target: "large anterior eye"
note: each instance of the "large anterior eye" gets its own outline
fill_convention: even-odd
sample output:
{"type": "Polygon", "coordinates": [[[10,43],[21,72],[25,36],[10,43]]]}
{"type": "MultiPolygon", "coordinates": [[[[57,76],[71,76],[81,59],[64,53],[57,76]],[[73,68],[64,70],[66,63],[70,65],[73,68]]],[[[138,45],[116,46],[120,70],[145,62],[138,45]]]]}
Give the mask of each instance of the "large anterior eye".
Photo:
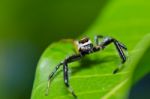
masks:
{"type": "Polygon", "coordinates": [[[87,37],[82,39],[78,42],[83,44],[89,41],[89,37],[88,39],[87,37]]]}

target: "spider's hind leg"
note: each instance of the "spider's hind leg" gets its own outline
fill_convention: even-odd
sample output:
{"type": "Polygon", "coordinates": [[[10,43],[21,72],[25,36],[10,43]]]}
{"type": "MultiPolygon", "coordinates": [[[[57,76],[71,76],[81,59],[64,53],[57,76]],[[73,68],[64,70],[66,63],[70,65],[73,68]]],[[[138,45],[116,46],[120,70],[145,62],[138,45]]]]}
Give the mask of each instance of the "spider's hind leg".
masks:
{"type": "MultiPolygon", "coordinates": [[[[101,42],[99,46],[102,46],[100,47],[104,48],[108,45],[112,43],[114,43],[115,46],[121,59],[122,59],[122,63],[121,61],[122,64],[126,62],[126,57],[123,51],[124,50],[122,49],[127,50],[127,47],[126,46],[115,39],[110,37],[105,37],[103,41],[101,42]]],[[[120,66],[113,72],[116,73],[120,70],[122,66],[120,66]]]]}

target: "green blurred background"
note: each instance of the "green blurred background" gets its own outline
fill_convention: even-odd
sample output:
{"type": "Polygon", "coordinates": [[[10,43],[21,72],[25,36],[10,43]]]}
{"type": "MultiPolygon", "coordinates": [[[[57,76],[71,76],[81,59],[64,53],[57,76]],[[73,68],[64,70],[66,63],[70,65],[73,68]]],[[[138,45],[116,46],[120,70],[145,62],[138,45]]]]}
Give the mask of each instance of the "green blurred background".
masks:
{"type": "MultiPolygon", "coordinates": [[[[89,28],[98,16],[103,9],[108,3],[111,0],[54,0],[56,1],[50,0],[5,0],[1,0],[0,3],[0,99],[29,99],[30,97],[33,83],[36,65],[40,56],[44,50],[50,43],[54,42],[63,38],[77,38],[82,33],[89,28]]],[[[142,97],[147,93],[143,93],[146,92],[150,93],[150,77],[148,74],[146,77],[134,86],[131,92],[130,99],[143,99],[139,97],[142,97]],[[148,87],[144,87],[144,85],[147,86],[148,87]]]]}

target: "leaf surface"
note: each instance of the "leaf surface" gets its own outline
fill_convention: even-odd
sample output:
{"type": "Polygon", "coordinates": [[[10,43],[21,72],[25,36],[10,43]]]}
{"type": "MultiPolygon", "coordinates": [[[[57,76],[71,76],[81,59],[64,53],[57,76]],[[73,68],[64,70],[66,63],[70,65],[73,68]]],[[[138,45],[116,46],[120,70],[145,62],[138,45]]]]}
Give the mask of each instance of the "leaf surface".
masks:
{"type": "MultiPolygon", "coordinates": [[[[117,66],[119,66],[121,61],[115,49],[114,45],[110,45],[104,50],[100,52],[89,55],[83,58],[79,61],[69,64],[70,85],[71,85],[77,95],[79,99],[122,99],[128,97],[128,91],[131,85],[133,84],[145,75],[150,72],[150,66],[148,66],[149,62],[148,60],[150,47],[150,36],[148,35],[150,23],[150,14],[147,13],[150,8],[148,4],[150,1],[147,0],[147,4],[145,4],[145,1],[136,0],[114,0],[109,2],[97,19],[93,24],[82,36],[88,36],[92,39],[96,34],[108,35],[113,37],[125,44],[128,48],[129,55],[128,56],[128,61],[125,63],[124,68],[120,73],[114,74],[113,73],[117,66]]],[[[46,50],[41,57],[37,67],[35,79],[31,99],[73,99],[72,95],[68,91],[64,84],[62,66],[59,70],[53,79],[51,83],[49,95],[45,96],[46,89],[47,85],[47,80],[48,76],[52,71],[57,64],[63,60],[68,56],[74,54],[73,47],[72,43],[60,42],[62,41],[51,44],[46,50]]]]}

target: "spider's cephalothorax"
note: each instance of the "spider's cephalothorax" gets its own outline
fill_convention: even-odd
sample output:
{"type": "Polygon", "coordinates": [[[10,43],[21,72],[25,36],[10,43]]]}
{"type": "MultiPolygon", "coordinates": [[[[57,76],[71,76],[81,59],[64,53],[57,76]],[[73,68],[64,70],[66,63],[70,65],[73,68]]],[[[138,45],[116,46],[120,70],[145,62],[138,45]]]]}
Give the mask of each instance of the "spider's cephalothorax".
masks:
{"type": "MultiPolygon", "coordinates": [[[[74,97],[77,98],[77,97],[74,92],[72,88],[70,87],[68,75],[68,63],[70,63],[81,59],[82,57],[91,53],[99,51],[106,48],[106,46],[112,43],[114,44],[117,50],[119,55],[122,60],[122,64],[125,63],[126,59],[126,57],[123,51],[124,50],[122,49],[127,50],[126,46],[115,39],[110,37],[104,37],[100,35],[96,36],[95,37],[95,45],[93,45],[90,39],[86,37],[78,41],[75,41],[76,45],[78,49],[78,53],[70,56],[65,59],[57,65],[50,75],[49,74],[48,81],[47,93],[48,95],[48,91],[51,78],[52,78],[61,65],[63,65],[64,78],[64,82],[66,86],[74,97]],[[99,38],[102,38],[102,42],[99,42],[99,38]]],[[[118,68],[114,70],[114,73],[118,72],[120,69],[120,67],[118,67],[118,68]]]]}
{"type": "Polygon", "coordinates": [[[82,54],[91,53],[93,50],[93,45],[90,39],[86,37],[87,38],[84,38],[78,41],[76,41],[76,46],[78,47],[78,51],[82,54]]]}

